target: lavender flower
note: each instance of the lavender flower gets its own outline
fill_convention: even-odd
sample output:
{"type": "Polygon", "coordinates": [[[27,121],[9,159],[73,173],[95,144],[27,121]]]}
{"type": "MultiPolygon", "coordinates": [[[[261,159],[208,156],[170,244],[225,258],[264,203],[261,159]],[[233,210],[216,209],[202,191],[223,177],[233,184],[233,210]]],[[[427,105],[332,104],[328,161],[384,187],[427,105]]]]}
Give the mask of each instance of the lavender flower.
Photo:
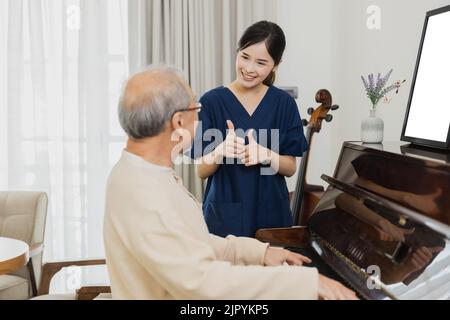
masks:
{"type": "Polygon", "coordinates": [[[376,90],[380,90],[381,86],[381,80],[380,82],[381,73],[378,73],[377,75],[376,86],[376,90]]]}
{"type": "Polygon", "coordinates": [[[375,109],[379,101],[383,98],[390,92],[395,89],[397,89],[395,93],[398,93],[401,84],[403,84],[406,80],[401,81],[397,81],[393,84],[387,87],[385,87],[394,69],[390,69],[387,74],[381,77],[381,73],[377,73],[376,81],[374,81],[374,74],[372,73],[368,75],[367,80],[361,75],[361,77],[366,93],[366,94],[372,103],[372,108],[375,109]]]}
{"type": "Polygon", "coordinates": [[[369,87],[367,82],[363,76],[361,74],[361,78],[363,82],[364,86],[367,92],[368,90],[369,92],[369,87]]]}
{"type": "Polygon", "coordinates": [[[370,90],[373,90],[374,88],[373,74],[369,74],[368,77],[369,82],[369,86],[370,90]]]}

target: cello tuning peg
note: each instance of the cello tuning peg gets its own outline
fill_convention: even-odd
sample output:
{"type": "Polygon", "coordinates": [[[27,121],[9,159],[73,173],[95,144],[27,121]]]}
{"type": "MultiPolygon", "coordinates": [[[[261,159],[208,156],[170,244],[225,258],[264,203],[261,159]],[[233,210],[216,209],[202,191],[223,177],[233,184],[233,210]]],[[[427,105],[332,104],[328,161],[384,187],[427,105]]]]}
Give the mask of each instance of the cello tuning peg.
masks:
{"type": "Polygon", "coordinates": [[[305,128],[308,124],[308,121],[306,119],[302,119],[302,123],[304,127],[305,125],[305,128]]]}
{"type": "Polygon", "coordinates": [[[311,107],[307,109],[307,113],[310,115],[314,112],[314,108],[311,107]]]}
{"type": "Polygon", "coordinates": [[[327,122],[331,122],[333,118],[334,117],[330,114],[327,114],[325,118],[326,123],[327,122]]]}
{"type": "Polygon", "coordinates": [[[332,105],[330,109],[332,110],[336,110],[339,109],[339,105],[332,105]]]}

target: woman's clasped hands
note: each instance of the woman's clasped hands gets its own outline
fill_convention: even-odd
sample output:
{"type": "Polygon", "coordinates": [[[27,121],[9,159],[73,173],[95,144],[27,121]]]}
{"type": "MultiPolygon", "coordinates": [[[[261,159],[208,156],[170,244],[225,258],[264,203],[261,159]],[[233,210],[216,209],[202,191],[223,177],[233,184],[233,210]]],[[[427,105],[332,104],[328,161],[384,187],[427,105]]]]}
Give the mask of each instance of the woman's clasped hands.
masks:
{"type": "Polygon", "coordinates": [[[270,164],[272,157],[272,151],[258,144],[253,135],[253,129],[250,129],[247,134],[249,144],[245,145],[245,139],[236,134],[234,125],[231,120],[227,120],[227,134],[225,140],[215,148],[214,152],[216,156],[214,156],[216,163],[222,163],[224,158],[231,158],[238,159],[246,166],[251,166],[259,164],[270,164]]]}

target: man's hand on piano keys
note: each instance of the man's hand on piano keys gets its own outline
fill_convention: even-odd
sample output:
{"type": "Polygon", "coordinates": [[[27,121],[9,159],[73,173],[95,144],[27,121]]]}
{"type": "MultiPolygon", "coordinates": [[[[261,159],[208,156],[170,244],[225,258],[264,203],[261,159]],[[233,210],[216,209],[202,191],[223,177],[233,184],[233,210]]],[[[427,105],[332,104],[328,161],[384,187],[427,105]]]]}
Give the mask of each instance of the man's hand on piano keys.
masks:
{"type": "Polygon", "coordinates": [[[324,276],[319,274],[319,292],[318,292],[320,300],[358,300],[357,296],[356,296],[355,292],[349,289],[340,283],[336,281],[324,276]]]}
{"type": "Polygon", "coordinates": [[[295,253],[285,249],[272,247],[268,246],[264,259],[264,266],[276,266],[283,265],[285,262],[289,265],[302,265],[305,263],[311,263],[311,260],[309,258],[297,253],[295,253]]]}

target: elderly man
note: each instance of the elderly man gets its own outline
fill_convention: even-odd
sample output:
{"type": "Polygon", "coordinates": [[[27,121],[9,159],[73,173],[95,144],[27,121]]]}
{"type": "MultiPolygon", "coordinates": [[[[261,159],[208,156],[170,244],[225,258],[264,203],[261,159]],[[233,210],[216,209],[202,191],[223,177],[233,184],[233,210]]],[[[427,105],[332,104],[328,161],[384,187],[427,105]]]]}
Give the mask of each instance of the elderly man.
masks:
{"type": "Polygon", "coordinates": [[[201,206],[185,188],[173,170],[173,155],[190,146],[193,139],[199,106],[190,88],[177,71],[168,67],[160,66],[151,68],[134,76],[127,82],[119,104],[119,116],[121,125],[129,137],[126,148],[111,173],[107,184],[104,236],[107,264],[110,277],[113,298],[118,299],[317,299],[354,299],[354,293],[335,281],[319,275],[316,269],[300,266],[304,262],[309,262],[307,258],[283,249],[273,248],[254,239],[230,236],[222,238],[210,234],[203,219],[201,206]]]}

